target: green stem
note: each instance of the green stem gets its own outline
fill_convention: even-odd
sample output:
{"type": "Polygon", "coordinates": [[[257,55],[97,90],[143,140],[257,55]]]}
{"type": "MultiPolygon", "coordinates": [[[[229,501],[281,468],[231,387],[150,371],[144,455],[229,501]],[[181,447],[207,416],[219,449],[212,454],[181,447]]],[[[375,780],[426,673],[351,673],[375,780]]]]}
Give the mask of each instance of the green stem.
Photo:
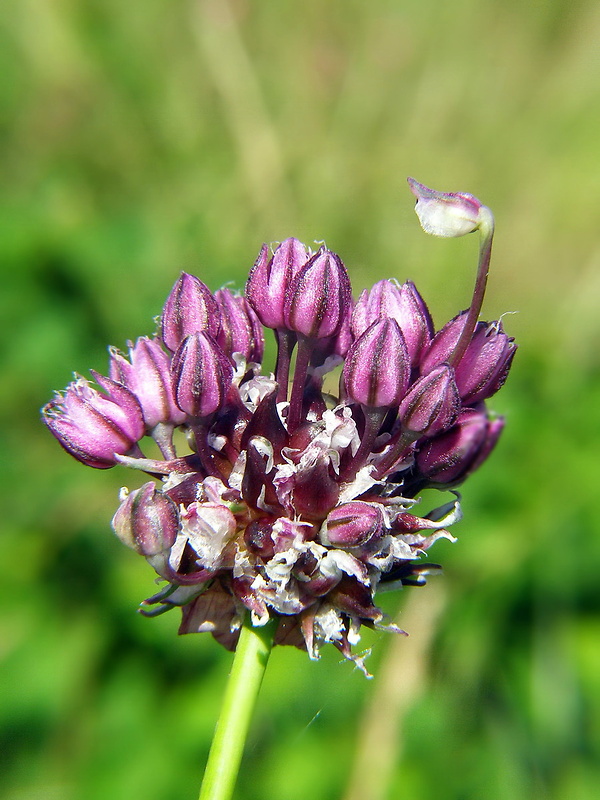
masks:
{"type": "Polygon", "coordinates": [[[217,723],[198,800],[229,800],[232,796],[243,752],[244,745],[252,714],[272,647],[275,624],[273,620],[263,627],[253,627],[248,614],[243,624],[225,694],[220,716],[217,723]]]}

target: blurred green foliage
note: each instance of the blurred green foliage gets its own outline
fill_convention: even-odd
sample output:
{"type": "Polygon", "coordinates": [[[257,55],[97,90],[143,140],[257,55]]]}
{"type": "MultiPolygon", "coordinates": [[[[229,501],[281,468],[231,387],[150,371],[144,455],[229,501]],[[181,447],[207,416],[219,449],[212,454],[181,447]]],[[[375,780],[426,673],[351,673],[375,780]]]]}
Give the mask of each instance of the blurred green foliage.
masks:
{"type": "MultiPolygon", "coordinates": [[[[593,0],[522,2],[406,0],[278,0],[146,0],[127,4],[115,0],[4,0],[0,8],[0,133],[3,173],[0,189],[2,455],[4,460],[0,650],[0,794],[8,800],[182,800],[196,795],[231,657],[208,636],[176,637],[177,613],[149,621],[134,613],[139,600],[155,590],[147,564],[122,548],[108,528],[119,485],[132,479],[121,470],[92,471],[65,457],[38,421],[38,408],[78,370],[105,369],[105,347],[151,331],[169,288],[181,268],[198,273],[214,290],[227,281],[240,287],[261,243],[295,235],[306,241],[324,240],[345,259],[357,291],[380,277],[414,278],[440,324],[468,302],[476,254],[475,239],[437,241],[421,234],[404,181],[407,174],[443,190],[472,191],[495,210],[497,234],[485,316],[515,311],[504,323],[522,345],[509,382],[492,404],[509,422],[493,459],[466,485],[459,543],[438,543],[432,555],[445,565],[443,605],[421,662],[413,654],[413,636],[401,641],[404,663],[390,686],[405,697],[385,743],[390,773],[382,788],[366,766],[365,800],[411,797],[428,800],[592,800],[600,783],[600,538],[596,516],[600,393],[600,272],[598,143],[600,139],[600,6],[593,0]]],[[[375,681],[368,682],[331,649],[317,664],[291,648],[273,652],[238,787],[239,800],[352,798],[352,767],[369,762],[361,721],[381,686],[391,636],[367,635],[375,681]]],[[[434,586],[385,598],[389,612],[433,599],[434,586]]]]}

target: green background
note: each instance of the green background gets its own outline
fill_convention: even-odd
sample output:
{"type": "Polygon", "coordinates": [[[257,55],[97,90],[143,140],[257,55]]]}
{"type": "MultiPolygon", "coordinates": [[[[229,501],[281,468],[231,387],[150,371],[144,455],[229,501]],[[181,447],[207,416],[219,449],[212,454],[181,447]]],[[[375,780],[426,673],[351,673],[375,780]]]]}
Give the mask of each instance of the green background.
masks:
{"type": "Polygon", "coordinates": [[[430,555],[445,567],[445,576],[383,602],[411,636],[367,635],[375,681],[368,682],[330,647],[317,664],[289,647],[273,652],[238,784],[239,800],[392,800],[580,800],[595,797],[600,780],[600,537],[597,523],[600,341],[600,7],[595,0],[453,0],[254,2],[247,0],[4,0],[0,9],[0,79],[2,174],[0,193],[2,480],[0,626],[0,794],[7,800],[181,800],[195,798],[231,657],[208,636],[176,637],[177,612],[149,621],[135,614],[138,601],[155,590],[151,569],[117,542],[109,527],[119,485],[140,483],[123,470],[93,471],[66,457],[38,421],[38,408],[77,371],[106,368],[106,347],[149,332],[180,269],[197,273],[214,290],[228,281],[240,288],[261,244],[293,235],[307,242],[323,240],[343,257],[356,291],[383,277],[415,280],[440,325],[468,303],[476,258],[476,239],[436,240],[421,233],[404,179],[408,174],[440,190],[471,191],[494,210],[498,227],[484,317],[499,317],[521,345],[508,384],[490,405],[507,418],[507,429],[492,459],[466,485],[458,543],[439,542],[430,555]]]}

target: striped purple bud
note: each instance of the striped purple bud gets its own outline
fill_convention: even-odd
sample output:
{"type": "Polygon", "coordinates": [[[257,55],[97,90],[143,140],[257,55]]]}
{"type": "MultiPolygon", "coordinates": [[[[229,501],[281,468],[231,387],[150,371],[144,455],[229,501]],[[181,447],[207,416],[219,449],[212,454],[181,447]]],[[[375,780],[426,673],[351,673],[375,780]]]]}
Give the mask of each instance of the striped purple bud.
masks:
{"type": "Polygon", "coordinates": [[[285,327],[310,339],[320,339],[337,335],[343,325],[345,316],[351,313],[351,285],[345,266],[337,254],[321,248],[302,268],[287,289],[284,311],[285,327]]]}
{"type": "Polygon", "coordinates": [[[176,406],[171,383],[170,366],[171,359],[164,351],[157,340],[141,336],[134,345],[129,341],[129,361],[115,348],[110,348],[110,377],[127,387],[139,401],[147,428],[151,430],[159,423],[182,424],[187,416],[176,406]]]}
{"type": "Polygon", "coordinates": [[[193,417],[204,417],[210,415],[223,405],[233,378],[233,368],[231,362],[212,338],[202,331],[186,337],[174,355],[171,370],[174,392],[177,404],[182,411],[193,417]]]}
{"type": "Polygon", "coordinates": [[[407,390],[410,376],[410,362],[404,338],[396,321],[386,317],[371,325],[353,344],[348,352],[342,375],[343,382],[348,396],[351,400],[365,406],[378,408],[397,406],[407,390]]]}
{"type": "Polygon", "coordinates": [[[381,506],[360,501],[353,501],[339,506],[333,509],[326,518],[320,532],[320,539],[323,544],[338,547],[355,547],[363,545],[372,539],[379,537],[383,530],[384,521],[381,506]]]}
{"type": "MultiPolygon", "coordinates": [[[[501,387],[506,379],[517,347],[512,337],[507,336],[500,322],[492,323],[478,322],[464,354],[455,367],[455,379],[464,404],[473,404],[491,396],[501,387]]],[[[451,320],[436,334],[421,364],[421,373],[425,373],[442,363],[449,360],[455,349],[467,319],[467,312],[463,312],[451,320]]]]}
{"type": "Polygon", "coordinates": [[[433,436],[450,427],[455,421],[460,410],[460,398],[453,374],[453,370],[446,364],[435,369],[415,382],[399,406],[399,417],[401,421],[403,430],[422,436],[433,436]]]}
{"type": "Polygon", "coordinates": [[[214,338],[217,336],[220,326],[219,306],[207,286],[195,276],[183,272],[170,292],[164,307],[161,320],[162,336],[163,342],[170,351],[175,352],[186,336],[204,331],[214,338]]]}
{"type": "Polygon", "coordinates": [[[416,459],[419,471],[433,483],[437,484],[452,485],[459,483],[480,466],[492,451],[504,427],[504,421],[501,417],[490,421],[486,413],[471,409],[466,409],[461,412],[455,425],[450,429],[430,440],[418,453],[416,459]]]}
{"type": "Polygon", "coordinates": [[[261,363],[264,350],[264,338],[261,324],[255,312],[243,296],[235,295],[228,289],[224,288],[215,292],[215,299],[220,309],[221,327],[216,340],[226,354],[231,356],[235,353],[239,353],[250,363],[261,363]]]}
{"type": "Polygon", "coordinates": [[[381,280],[370,289],[362,292],[352,314],[351,328],[354,336],[358,337],[374,322],[389,316],[397,322],[403,334],[412,365],[417,365],[432,336],[433,330],[432,320],[426,305],[412,282],[408,281],[400,286],[389,280],[381,280]]]}
{"type": "Polygon", "coordinates": [[[119,539],[126,545],[145,557],[151,557],[169,550],[175,542],[180,528],[179,515],[175,503],[165,494],[156,488],[155,483],[149,482],[133,492],[122,491],[122,501],[112,520],[112,526],[119,539]]]}
{"type": "Polygon", "coordinates": [[[81,462],[91,467],[105,469],[116,465],[116,455],[124,455],[145,435],[145,428],[141,408],[135,396],[123,385],[92,371],[93,376],[107,394],[102,394],[92,387],[85,378],[79,377],[66,388],[64,395],[59,394],[42,409],[42,419],[64,449],[81,462]]]}
{"type": "Polygon", "coordinates": [[[513,338],[508,336],[503,330],[501,322],[488,324],[479,322],[465,352],[455,368],[456,380],[463,402],[470,405],[490,397],[504,384],[517,348],[513,338]]]}
{"type": "Polygon", "coordinates": [[[288,238],[277,247],[270,259],[268,248],[264,245],[249,275],[245,289],[245,296],[264,326],[275,329],[285,329],[284,308],[286,293],[300,270],[306,263],[309,258],[309,253],[305,246],[295,238],[288,238]]]}

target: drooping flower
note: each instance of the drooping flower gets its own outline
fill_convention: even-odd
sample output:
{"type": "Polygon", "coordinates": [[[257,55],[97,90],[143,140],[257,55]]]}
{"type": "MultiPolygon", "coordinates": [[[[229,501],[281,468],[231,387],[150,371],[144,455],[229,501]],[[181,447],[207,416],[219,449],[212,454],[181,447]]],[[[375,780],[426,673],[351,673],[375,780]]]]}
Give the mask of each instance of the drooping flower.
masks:
{"type": "MultiPolygon", "coordinates": [[[[146,558],[166,584],[142,606],[149,617],[178,606],[182,608],[181,634],[208,631],[226,647],[234,649],[243,615],[250,614],[255,626],[277,619],[276,643],[297,645],[316,658],[322,642],[331,642],[364,669],[361,658],[352,652],[363,626],[393,629],[375,603],[378,586],[421,585],[431,567],[419,559],[439,537],[453,538],[447,528],[461,516],[457,499],[419,517],[416,506],[423,487],[454,488],[486,459],[501,433],[503,421],[488,414],[484,403],[505,381],[516,347],[498,323],[477,322],[483,287],[479,278],[471,308],[435,332],[429,311],[413,284],[381,281],[353,303],[347,270],[338,255],[322,247],[315,253],[291,237],[276,247],[272,256],[264,245],[241,296],[223,288],[213,295],[199,279],[182,273],[166,301],[161,320],[161,340],[143,337],[130,347],[129,360],[111,349],[110,378],[95,375],[103,394],[80,378],[43,409],[43,419],[64,448],[89,467],[106,468],[118,463],[149,473],[153,481],[130,493],[124,490],[112,526],[123,541],[146,558]],[[263,336],[260,324],[274,330],[278,347],[275,375],[261,371],[263,336]],[[154,437],[164,459],[146,458],[139,448],[145,434],[154,437]],[[343,362],[338,398],[325,382],[328,370],[343,362]],[[181,428],[191,449],[176,453],[172,429],[181,428]]],[[[413,181],[421,221],[437,235],[461,235],[485,224],[486,208],[470,195],[436,193],[413,181]]],[[[489,261],[489,236],[484,256],[489,261]]]]}

